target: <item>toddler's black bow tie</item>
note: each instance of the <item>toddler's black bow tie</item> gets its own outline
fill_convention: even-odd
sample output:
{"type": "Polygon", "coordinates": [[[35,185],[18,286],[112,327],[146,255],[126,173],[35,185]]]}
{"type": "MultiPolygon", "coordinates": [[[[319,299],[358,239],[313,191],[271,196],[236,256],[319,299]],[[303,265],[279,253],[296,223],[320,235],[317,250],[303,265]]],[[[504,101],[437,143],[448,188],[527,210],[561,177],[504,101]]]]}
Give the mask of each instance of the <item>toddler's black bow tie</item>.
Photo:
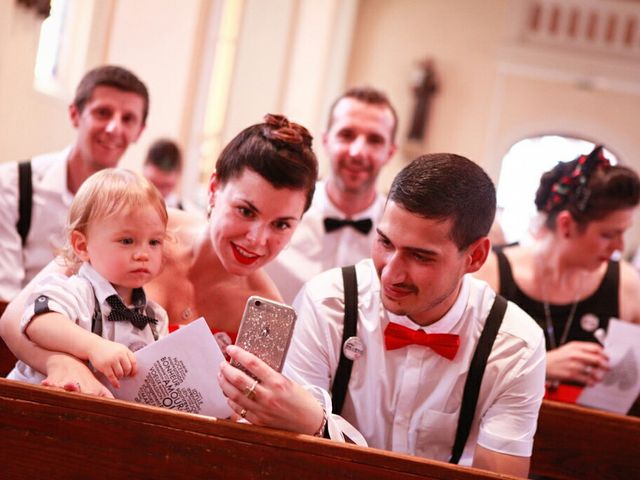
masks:
{"type": "Polygon", "coordinates": [[[106,320],[113,321],[129,321],[134,326],[139,329],[144,329],[147,324],[156,324],[158,320],[139,313],[134,310],[126,307],[118,295],[112,295],[106,298],[107,303],[111,306],[111,311],[106,320]]]}
{"type": "Polygon", "coordinates": [[[345,226],[349,226],[355,229],[365,235],[369,233],[373,225],[372,220],[367,218],[355,221],[354,220],[333,218],[324,218],[324,226],[327,233],[337,230],[345,226]]]}

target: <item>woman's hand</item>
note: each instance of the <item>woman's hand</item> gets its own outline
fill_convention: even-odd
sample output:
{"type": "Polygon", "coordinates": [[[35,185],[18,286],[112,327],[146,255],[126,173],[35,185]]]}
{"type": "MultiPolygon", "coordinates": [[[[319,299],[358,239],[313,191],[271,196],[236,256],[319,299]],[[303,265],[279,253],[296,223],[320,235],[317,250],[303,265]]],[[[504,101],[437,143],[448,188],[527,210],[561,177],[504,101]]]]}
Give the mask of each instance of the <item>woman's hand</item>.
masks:
{"type": "Polygon", "coordinates": [[[47,361],[47,377],[42,381],[42,385],[61,388],[67,390],[95,395],[100,397],[113,398],[113,396],[109,390],[97,380],[93,374],[83,362],[72,356],[66,354],[58,353],[50,355],[47,361]]]}
{"type": "Polygon", "coordinates": [[[609,370],[609,360],[600,344],[593,342],[587,342],[573,341],[547,352],[547,379],[551,380],[568,381],[577,382],[591,386],[602,380],[605,372],[609,370]]]}
{"type": "Polygon", "coordinates": [[[221,365],[218,380],[231,408],[239,415],[254,424],[314,435],[318,431],[323,422],[324,413],[323,408],[314,397],[301,386],[275,371],[257,357],[239,347],[231,345],[226,348],[227,354],[242,365],[260,380],[256,383],[253,378],[226,362],[221,365]]]}

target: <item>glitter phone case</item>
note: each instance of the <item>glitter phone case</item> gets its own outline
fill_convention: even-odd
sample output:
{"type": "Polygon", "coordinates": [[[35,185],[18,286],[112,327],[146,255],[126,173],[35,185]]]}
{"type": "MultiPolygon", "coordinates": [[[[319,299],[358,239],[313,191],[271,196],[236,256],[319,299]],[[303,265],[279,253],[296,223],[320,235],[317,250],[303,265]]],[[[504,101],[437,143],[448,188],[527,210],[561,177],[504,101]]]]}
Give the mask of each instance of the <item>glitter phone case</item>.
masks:
{"type": "MultiPolygon", "coordinates": [[[[276,371],[281,372],[291,339],[297,315],[294,309],[287,305],[256,296],[251,296],[247,301],[236,341],[236,345],[254,354],[276,371]]],[[[232,361],[232,365],[242,370],[250,376],[255,377],[236,361],[232,361]]]]}

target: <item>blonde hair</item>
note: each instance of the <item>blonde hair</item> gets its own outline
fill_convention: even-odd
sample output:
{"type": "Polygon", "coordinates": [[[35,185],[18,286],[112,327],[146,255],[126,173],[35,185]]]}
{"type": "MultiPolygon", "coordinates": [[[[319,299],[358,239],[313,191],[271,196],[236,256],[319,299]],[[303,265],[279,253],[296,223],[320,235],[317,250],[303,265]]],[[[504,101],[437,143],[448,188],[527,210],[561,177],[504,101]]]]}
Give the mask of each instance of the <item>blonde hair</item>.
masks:
{"type": "Polygon", "coordinates": [[[77,192],[71,205],[69,212],[67,226],[67,240],[62,252],[63,256],[68,264],[75,265],[81,263],[71,244],[71,235],[73,231],[78,231],[86,235],[90,225],[96,222],[123,212],[133,212],[137,209],[147,206],[152,206],[158,213],[166,228],[168,221],[168,215],[163,197],[153,184],[141,175],[129,170],[121,168],[108,168],[95,173],[85,180],[77,192]]]}

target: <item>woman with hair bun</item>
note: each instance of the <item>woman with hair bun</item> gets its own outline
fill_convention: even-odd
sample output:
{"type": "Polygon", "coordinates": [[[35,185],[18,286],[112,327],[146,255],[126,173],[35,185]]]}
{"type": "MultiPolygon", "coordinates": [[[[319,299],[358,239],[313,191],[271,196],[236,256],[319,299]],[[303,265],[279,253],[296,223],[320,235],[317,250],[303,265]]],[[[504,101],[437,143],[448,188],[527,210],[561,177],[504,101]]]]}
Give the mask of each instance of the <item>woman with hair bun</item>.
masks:
{"type": "Polygon", "coordinates": [[[201,316],[205,317],[221,346],[233,343],[247,298],[256,295],[279,300],[281,295],[262,267],[274,258],[289,241],[303,213],[309,208],[314,191],[317,174],[317,160],[311,148],[313,138],[305,128],[279,115],[266,115],[264,122],[246,128],[230,141],[220,154],[209,182],[208,222],[204,226],[200,218],[172,211],[168,230],[174,232],[178,240],[161,276],[148,286],[150,296],[167,309],[172,325],[185,324],[201,316]]]}
{"type": "MultiPolygon", "coordinates": [[[[168,230],[175,240],[166,242],[166,260],[162,273],[146,286],[147,297],[167,309],[170,321],[170,329],[203,316],[222,345],[234,342],[247,297],[254,295],[280,300],[279,292],[262,268],[278,254],[288,242],[304,212],[310,207],[318,172],[317,160],[312,148],[312,138],[305,127],[289,121],[284,116],[267,114],[262,123],[248,127],[231,140],[220,155],[209,183],[208,221],[204,223],[201,217],[177,210],[170,210],[168,230]]],[[[48,374],[45,384],[101,395],[111,396],[93,376],[83,363],[62,355],[46,351],[29,342],[19,330],[19,319],[33,282],[8,306],[1,323],[4,339],[18,357],[37,370],[48,374]]],[[[64,269],[52,262],[43,272],[64,269]]]]}
{"type": "Polygon", "coordinates": [[[530,243],[495,249],[477,276],[485,280],[499,293],[520,306],[536,320],[545,332],[547,351],[547,398],[575,403],[584,385],[592,385],[601,380],[608,367],[608,360],[601,345],[611,317],[640,324],[640,279],[628,262],[611,260],[614,252],[624,250],[623,235],[630,227],[635,209],[640,201],[640,181],[635,171],[623,166],[611,165],[604,155],[602,146],[598,146],[588,155],[584,155],[570,162],[560,163],[542,176],[534,201],[544,223],[530,243]]]}

